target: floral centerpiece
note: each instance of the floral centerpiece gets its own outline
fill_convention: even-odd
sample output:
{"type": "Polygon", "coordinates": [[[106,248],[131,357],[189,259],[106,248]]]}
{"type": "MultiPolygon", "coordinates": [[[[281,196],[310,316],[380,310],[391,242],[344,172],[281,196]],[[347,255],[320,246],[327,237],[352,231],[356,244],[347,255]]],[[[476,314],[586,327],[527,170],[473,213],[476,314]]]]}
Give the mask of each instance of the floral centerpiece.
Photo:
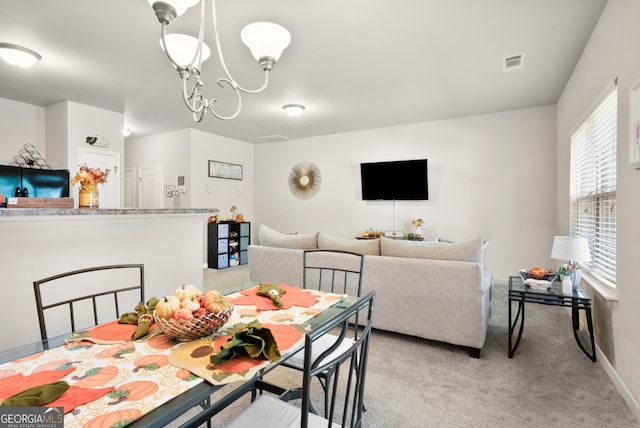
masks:
{"type": "Polygon", "coordinates": [[[412,221],[412,224],[415,228],[415,238],[417,239],[421,239],[423,234],[421,226],[423,225],[423,219],[419,218],[412,221]]]}
{"type": "Polygon", "coordinates": [[[79,169],[75,176],[72,178],[71,183],[73,185],[80,182],[81,188],[85,190],[98,184],[106,183],[110,171],[111,170],[107,169],[103,172],[100,168],[91,168],[84,164],[79,169]]]}
{"type": "Polygon", "coordinates": [[[98,168],[90,168],[85,164],[80,166],[78,171],[71,181],[72,186],[80,182],[78,205],[81,208],[98,208],[99,202],[99,194],[97,185],[102,184],[107,182],[109,172],[109,168],[104,171],[98,168]]]}
{"type": "Polygon", "coordinates": [[[575,262],[571,264],[565,264],[561,266],[560,267],[558,271],[559,274],[566,276],[570,276],[579,269],[580,269],[578,265],[575,262]]]}

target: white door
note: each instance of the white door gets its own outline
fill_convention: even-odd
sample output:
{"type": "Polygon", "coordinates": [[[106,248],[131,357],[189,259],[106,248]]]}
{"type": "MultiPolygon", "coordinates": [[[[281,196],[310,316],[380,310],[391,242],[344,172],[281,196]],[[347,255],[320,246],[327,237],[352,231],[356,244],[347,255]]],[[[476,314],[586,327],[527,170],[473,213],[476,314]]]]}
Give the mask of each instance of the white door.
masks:
{"type": "MultiPolygon", "coordinates": [[[[120,153],[96,149],[79,149],[79,160],[81,165],[85,164],[91,168],[99,168],[104,171],[108,169],[109,171],[107,182],[99,185],[99,208],[120,208],[120,153]]],[[[74,189],[75,198],[77,199],[77,189],[74,189]]]]}
{"type": "Polygon", "coordinates": [[[164,166],[162,165],[139,167],[138,178],[139,183],[138,190],[138,208],[164,208],[164,166]]]}
{"type": "Polygon", "coordinates": [[[124,170],[124,208],[136,208],[136,193],[137,185],[135,170],[134,168],[124,170]]]}

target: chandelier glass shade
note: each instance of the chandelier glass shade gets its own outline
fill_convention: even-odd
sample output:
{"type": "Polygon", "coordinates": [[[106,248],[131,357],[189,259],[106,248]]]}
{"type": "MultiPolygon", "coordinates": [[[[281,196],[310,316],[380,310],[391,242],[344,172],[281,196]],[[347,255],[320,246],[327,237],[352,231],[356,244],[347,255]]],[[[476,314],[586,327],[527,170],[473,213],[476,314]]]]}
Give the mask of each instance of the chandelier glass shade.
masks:
{"type": "Polygon", "coordinates": [[[218,104],[217,99],[207,99],[203,94],[204,82],[202,78],[201,65],[210,55],[210,50],[204,42],[205,19],[207,8],[207,0],[167,0],[160,1],[148,0],[154,10],[161,25],[161,46],[182,79],[182,93],[185,104],[192,113],[196,121],[200,122],[209,112],[219,119],[230,120],[238,116],[242,107],[241,93],[259,93],[267,87],[269,73],[291,40],[289,32],[279,25],[268,22],[259,22],[247,25],[241,32],[241,38],[244,44],[248,46],[252,54],[264,72],[264,83],[258,89],[247,89],[240,86],[232,77],[225,63],[218,33],[215,0],[210,0],[214,35],[219,61],[226,76],[217,79],[217,84],[222,87],[230,87],[236,95],[237,105],[235,112],[229,115],[222,115],[215,111],[218,104]],[[166,34],[166,27],[190,7],[195,5],[201,1],[200,24],[197,38],[180,34],[166,34]],[[186,44],[187,48],[174,45],[177,39],[186,44]]]}
{"type": "MultiPolygon", "coordinates": [[[[178,68],[186,68],[194,59],[198,50],[198,39],[188,35],[178,33],[174,34],[166,34],[165,37],[166,49],[161,40],[160,45],[163,50],[168,52],[173,61],[178,64],[178,68]]],[[[210,57],[210,48],[203,42],[200,51],[201,56],[200,63],[202,63],[210,57]]]]}

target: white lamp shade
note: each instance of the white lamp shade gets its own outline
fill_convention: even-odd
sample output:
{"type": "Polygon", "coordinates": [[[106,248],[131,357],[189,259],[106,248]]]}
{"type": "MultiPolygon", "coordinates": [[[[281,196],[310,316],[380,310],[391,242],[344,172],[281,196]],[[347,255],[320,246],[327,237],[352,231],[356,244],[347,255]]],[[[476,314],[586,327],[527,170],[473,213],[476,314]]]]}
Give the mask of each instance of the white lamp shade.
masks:
{"type": "Polygon", "coordinates": [[[277,24],[266,22],[258,22],[247,25],[241,32],[241,38],[245,45],[248,46],[255,59],[259,61],[264,57],[270,57],[277,61],[280,57],[284,49],[290,44],[291,38],[290,33],[283,27],[277,24]]]}
{"type": "Polygon", "coordinates": [[[565,260],[584,263],[590,261],[591,257],[588,242],[586,238],[581,238],[565,236],[555,236],[552,249],[551,256],[552,259],[565,260]]]}
{"type": "Polygon", "coordinates": [[[33,66],[41,57],[38,53],[29,49],[19,46],[6,43],[0,43],[0,58],[12,65],[25,68],[33,66]]]}
{"type": "MultiPolygon", "coordinates": [[[[194,58],[198,43],[198,39],[194,37],[179,33],[165,34],[165,42],[170,55],[177,64],[183,67],[189,65],[194,58]]],[[[211,52],[209,47],[203,42],[201,55],[203,63],[210,56],[211,52]]],[[[160,44],[164,49],[161,39],[160,44]]]]}
{"type": "MultiPolygon", "coordinates": [[[[201,0],[160,0],[162,2],[170,5],[176,10],[177,16],[181,15],[189,8],[197,4],[201,0]]],[[[147,0],[151,6],[159,0],[151,0],[147,0]]]]}

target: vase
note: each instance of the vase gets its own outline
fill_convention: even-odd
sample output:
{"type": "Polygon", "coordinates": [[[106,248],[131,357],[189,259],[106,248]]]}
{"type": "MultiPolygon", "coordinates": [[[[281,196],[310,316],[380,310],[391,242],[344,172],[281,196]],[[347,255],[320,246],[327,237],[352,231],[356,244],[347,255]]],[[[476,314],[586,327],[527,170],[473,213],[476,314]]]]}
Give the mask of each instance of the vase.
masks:
{"type": "Polygon", "coordinates": [[[572,279],[570,275],[565,275],[565,276],[562,282],[562,290],[563,294],[573,294],[573,283],[572,279]]]}
{"type": "Polygon", "coordinates": [[[99,208],[99,192],[97,184],[93,183],[83,183],[79,190],[79,195],[78,204],[79,208],[90,208],[95,209],[99,208]]]}

